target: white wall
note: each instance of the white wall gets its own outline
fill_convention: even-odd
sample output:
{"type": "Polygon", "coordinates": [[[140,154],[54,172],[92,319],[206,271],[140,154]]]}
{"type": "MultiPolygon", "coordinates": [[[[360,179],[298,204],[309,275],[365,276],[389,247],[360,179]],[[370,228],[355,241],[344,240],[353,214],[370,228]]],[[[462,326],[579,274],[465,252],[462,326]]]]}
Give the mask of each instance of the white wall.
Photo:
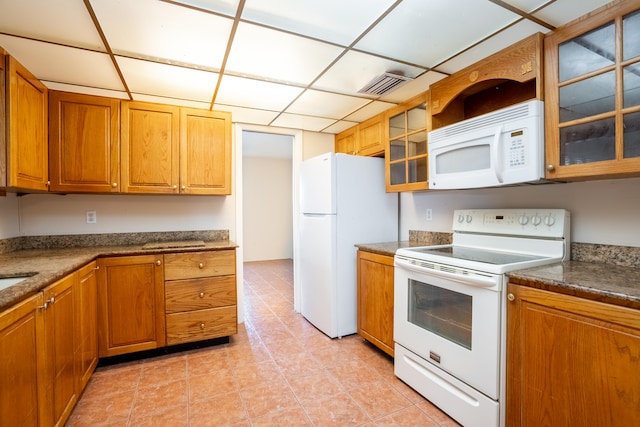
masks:
{"type": "Polygon", "coordinates": [[[235,227],[235,196],[228,196],[128,195],[63,195],[31,194],[19,198],[20,235],[42,235],[171,231],[207,230],[214,229],[229,229],[232,240],[235,227]],[[86,224],[86,214],[87,210],[96,211],[97,224],[86,224]]]}
{"type": "MultiPolygon", "coordinates": [[[[244,261],[255,261],[293,258],[293,203],[292,158],[284,158],[247,157],[243,156],[243,241],[241,245],[244,255],[244,261]]],[[[291,146],[293,139],[289,137],[291,146]]]]}
{"type": "Polygon", "coordinates": [[[309,158],[329,152],[333,152],[335,146],[334,139],[335,141],[334,135],[324,134],[307,131],[303,132],[303,148],[302,159],[305,160],[309,158]]]}
{"type": "Polygon", "coordinates": [[[408,193],[401,194],[401,239],[407,240],[409,229],[450,232],[453,218],[453,210],[464,208],[563,208],[571,211],[571,234],[573,242],[594,243],[640,247],[640,178],[541,185],[469,190],[444,190],[408,193]],[[433,209],[433,221],[426,221],[426,208],[433,209]]]}
{"type": "Polygon", "coordinates": [[[20,236],[19,227],[18,200],[17,195],[9,193],[4,197],[0,197],[0,239],[6,239],[20,236]]]}

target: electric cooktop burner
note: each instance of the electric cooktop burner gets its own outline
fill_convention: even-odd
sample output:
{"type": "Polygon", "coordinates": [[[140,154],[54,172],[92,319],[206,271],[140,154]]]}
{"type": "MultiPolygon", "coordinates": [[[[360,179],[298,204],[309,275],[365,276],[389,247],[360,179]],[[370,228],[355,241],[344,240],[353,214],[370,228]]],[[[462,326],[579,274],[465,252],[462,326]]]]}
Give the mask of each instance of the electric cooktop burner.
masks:
{"type": "Polygon", "coordinates": [[[479,262],[496,265],[504,265],[540,259],[545,258],[540,256],[530,255],[525,255],[492,251],[484,249],[478,249],[455,246],[448,246],[435,248],[431,247],[419,248],[409,248],[413,251],[428,255],[430,254],[452,258],[479,262]]]}

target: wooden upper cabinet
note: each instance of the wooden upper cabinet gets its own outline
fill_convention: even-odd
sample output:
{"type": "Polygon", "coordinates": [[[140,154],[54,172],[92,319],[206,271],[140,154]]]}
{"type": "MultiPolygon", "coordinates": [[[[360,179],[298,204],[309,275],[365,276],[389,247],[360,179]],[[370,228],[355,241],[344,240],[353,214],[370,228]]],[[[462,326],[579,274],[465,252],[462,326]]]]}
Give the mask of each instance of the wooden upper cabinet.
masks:
{"type": "Polygon", "coordinates": [[[357,127],[355,126],[340,133],[335,136],[335,146],[334,151],[337,153],[341,153],[353,155],[356,154],[357,127]]]}
{"type": "Polygon", "coordinates": [[[532,99],[543,99],[542,64],[542,50],[543,34],[536,33],[494,54],[431,85],[429,89],[430,99],[429,130],[435,129],[532,99]]]}
{"type": "Polygon", "coordinates": [[[577,180],[640,176],[640,57],[638,37],[640,30],[640,4],[636,1],[618,1],[609,4],[556,30],[545,37],[545,99],[546,177],[550,179],[577,180]]]}
{"type": "Polygon", "coordinates": [[[49,97],[49,166],[51,181],[50,190],[60,192],[80,192],[107,193],[120,191],[119,145],[120,113],[120,101],[116,99],[63,92],[51,91],[49,97]]]}
{"type": "Polygon", "coordinates": [[[180,108],[180,193],[187,194],[200,194],[223,195],[231,194],[231,163],[232,159],[231,146],[231,113],[194,109],[180,108]]]}
{"type": "Polygon", "coordinates": [[[146,193],[179,194],[179,166],[180,108],[176,106],[165,105],[131,101],[122,101],[121,106],[121,169],[122,191],[130,193],[146,193]]]}
{"type": "Polygon", "coordinates": [[[7,187],[18,189],[41,191],[48,191],[48,146],[47,129],[48,117],[47,88],[31,73],[14,58],[8,55],[5,58],[7,98],[7,160],[7,187]]]}
{"type": "Polygon", "coordinates": [[[6,195],[7,176],[6,171],[7,161],[6,154],[7,153],[6,142],[6,66],[5,59],[6,53],[0,46],[0,196],[6,195]]]}
{"type": "Polygon", "coordinates": [[[356,142],[358,155],[367,156],[383,156],[385,149],[385,114],[380,114],[361,123],[357,126],[358,136],[356,142]]]}

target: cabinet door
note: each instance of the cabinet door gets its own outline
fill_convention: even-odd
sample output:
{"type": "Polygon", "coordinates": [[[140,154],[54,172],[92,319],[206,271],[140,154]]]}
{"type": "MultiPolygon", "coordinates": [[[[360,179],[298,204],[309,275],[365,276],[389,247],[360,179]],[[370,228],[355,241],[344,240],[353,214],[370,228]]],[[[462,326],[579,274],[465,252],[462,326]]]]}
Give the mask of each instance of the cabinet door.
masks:
{"type": "Polygon", "coordinates": [[[640,315],[636,310],[522,286],[508,284],[509,301],[507,305],[507,426],[623,426],[640,425],[640,315]]]}
{"type": "Polygon", "coordinates": [[[165,345],[164,278],[162,264],[162,256],[152,255],[105,258],[99,260],[98,281],[99,356],[105,357],[161,347],[165,345]]]}
{"type": "Polygon", "coordinates": [[[427,120],[426,97],[426,92],[387,112],[388,121],[386,143],[385,168],[387,192],[396,192],[420,190],[428,189],[427,150],[427,135],[426,124],[427,120]]]}
{"type": "Polygon", "coordinates": [[[577,180],[612,177],[640,176],[640,63],[640,52],[637,41],[637,35],[640,31],[640,13],[638,2],[615,2],[584,18],[560,28],[546,36],[544,43],[545,59],[545,154],[548,179],[577,180]]]}
{"type": "Polygon", "coordinates": [[[47,418],[42,415],[47,413],[48,406],[44,404],[45,400],[45,352],[40,348],[44,335],[43,311],[37,308],[42,305],[42,293],[23,301],[0,313],[0,426],[31,426],[44,425],[47,418]]]}
{"type": "Polygon", "coordinates": [[[153,193],[178,194],[179,170],[179,107],[165,105],[123,101],[121,105],[121,169],[122,191],[132,193],[153,193]]]}
{"type": "Polygon", "coordinates": [[[45,339],[48,359],[47,380],[46,385],[49,389],[48,396],[49,400],[52,404],[52,412],[53,426],[64,425],[78,399],[78,394],[76,390],[75,364],[74,321],[74,315],[75,303],[73,294],[77,278],[77,274],[71,274],[46,288],[43,292],[44,300],[49,302],[45,311],[45,339]]]}
{"type": "Polygon", "coordinates": [[[7,163],[6,130],[6,62],[6,53],[0,46],[0,196],[6,195],[7,175],[7,163]]]}
{"type": "Polygon", "coordinates": [[[199,194],[226,195],[231,194],[231,113],[181,108],[180,118],[180,193],[187,194],[199,194]]]}
{"type": "Polygon", "coordinates": [[[74,330],[77,338],[75,343],[76,377],[76,387],[78,395],[82,392],[96,367],[98,362],[97,331],[97,284],[96,271],[97,263],[94,261],[78,270],[78,282],[74,294],[76,299],[75,326],[74,330]]]}
{"type": "Polygon", "coordinates": [[[352,154],[356,154],[356,147],[357,127],[355,126],[336,135],[335,140],[335,147],[334,149],[336,153],[352,154]]]}
{"type": "Polygon", "coordinates": [[[361,123],[358,127],[357,150],[358,155],[365,156],[375,156],[384,155],[385,144],[384,139],[384,125],[385,115],[378,115],[361,123]]]}
{"type": "Polygon", "coordinates": [[[7,186],[15,188],[46,191],[48,187],[48,151],[47,128],[48,119],[47,88],[13,57],[6,56],[6,74],[8,93],[7,121],[8,169],[7,186]]]}
{"type": "Polygon", "coordinates": [[[386,256],[362,251],[358,251],[357,263],[358,334],[390,355],[394,356],[393,322],[394,298],[394,274],[393,257],[386,256]]]}
{"type": "Polygon", "coordinates": [[[119,160],[119,109],[120,101],[116,99],[52,91],[49,97],[50,120],[49,125],[49,161],[51,180],[50,190],[64,192],[99,192],[106,193],[120,191],[119,160]]]}

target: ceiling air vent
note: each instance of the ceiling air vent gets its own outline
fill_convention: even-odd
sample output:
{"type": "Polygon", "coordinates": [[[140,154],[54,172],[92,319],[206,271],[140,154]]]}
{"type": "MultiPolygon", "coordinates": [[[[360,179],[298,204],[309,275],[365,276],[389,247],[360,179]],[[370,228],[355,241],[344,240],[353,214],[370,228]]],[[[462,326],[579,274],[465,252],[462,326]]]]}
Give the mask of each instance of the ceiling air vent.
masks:
{"type": "Polygon", "coordinates": [[[385,73],[382,75],[378,76],[373,79],[357,92],[361,93],[373,95],[384,95],[394,90],[403,84],[414,79],[400,75],[391,73],[385,73]]]}

